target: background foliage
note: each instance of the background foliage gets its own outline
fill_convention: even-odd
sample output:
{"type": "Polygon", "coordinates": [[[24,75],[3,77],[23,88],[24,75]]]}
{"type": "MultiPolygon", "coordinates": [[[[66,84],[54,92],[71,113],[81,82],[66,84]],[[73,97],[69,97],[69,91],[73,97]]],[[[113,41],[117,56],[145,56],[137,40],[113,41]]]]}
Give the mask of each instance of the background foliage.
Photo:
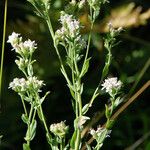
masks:
{"type": "MultiPolygon", "coordinates": [[[[99,78],[105,59],[105,51],[103,47],[103,40],[101,35],[104,35],[107,30],[105,26],[110,19],[116,27],[122,26],[126,29],[119,38],[121,42],[118,46],[113,49],[113,59],[110,70],[110,76],[119,76],[124,83],[124,92],[127,94],[136,80],[140,72],[149,58],[150,54],[150,37],[149,33],[150,29],[150,24],[149,20],[150,16],[150,1],[136,0],[123,0],[113,1],[113,0],[101,10],[101,14],[96,23],[92,37],[92,41],[93,43],[90,49],[90,55],[93,57],[89,71],[87,75],[84,79],[87,84],[86,85],[84,95],[86,101],[96,87],[100,77],[99,78]]],[[[9,0],[8,7],[7,30],[7,36],[13,31],[20,33],[26,38],[37,41],[38,45],[38,51],[36,51],[35,56],[38,65],[35,65],[35,70],[40,79],[43,79],[47,85],[42,91],[51,91],[51,93],[48,97],[43,106],[49,124],[63,120],[66,120],[67,124],[71,125],[73,120],[73,112],[71,106],[69,93],[67,93],[67,87],[64,79],[60,72],[58,60],[52,45],[52,41],[46,26],[42,21],[42,20],[35,16],[31,7],[25,0],[9,0]]],[[[138,97],[137,101],[124,112],[121,115],[118,119],[114,127],[110,138],[107,139],[104,145],[103,149],[120,150],[127,149],[148,150],[150,149],[150,127],[149,129],[150,121],[149,115],[150,113],[149,104],[148,100],[150,95],[147,89],[142,96],[138,97]],[[144,135],[148,135],[137,148],[129,147],[144,135]]],[[[3,134],[2,142],[0,145],[0,149],[9,150],[13,150],[20,149],[23,139],[25,127],[21,120],[22,105],[17,95],[12,91],[8,89],[8,84],[15,76],[23,76],[19,72],[14,62],[16,55],[9,49],[11,49],[10,45],[6,45],[4,63],[4,68],[2,96],[2,109],[0,115],[0,134],[3,134]]],[[[59,16],[58,12],[63,9],[68,0],[52,0],[52,10],[50,15],[55,29],[59,26],[58,21],[59,16]]],[[[37,135],[31,146],[33,150],[47,149],[47,145],[45,141],[45,137],[42,126],[38,126],[37,135]]],[[[93,108],[89,113],[90,116],[94,116],[96,112],[102,111],[104,108],[102,107],[106,100],[107,96],[103,95],[102,97],[98,97],[94,104],[93,108]]],[[[149,75],[150,71],[147,69],[133,93],[139,89],[145,82],[149,80],[149,75]]],[[[86,17],[86,7],[83,13],[82,11],[80,19],[85,26],[83,33],[84,34],[88,33],[88,23],[86,17]]],[[[0,18],[3,19],[4,0],[0,1],[0,18]]],[[[2,36],[2,31],[3,21],[0,21],[0,33],[2,36]]]]}

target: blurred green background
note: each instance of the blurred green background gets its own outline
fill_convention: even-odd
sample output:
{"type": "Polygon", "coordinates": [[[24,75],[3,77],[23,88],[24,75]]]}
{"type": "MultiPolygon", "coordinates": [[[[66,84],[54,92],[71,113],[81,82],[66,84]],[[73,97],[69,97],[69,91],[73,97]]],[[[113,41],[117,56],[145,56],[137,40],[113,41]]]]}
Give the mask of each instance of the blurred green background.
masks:
{"type": "MultiPolygon", "coordinates": [[[[95,25],[92,37],[92,43],[90,49],[90,56],[92,56],[91,64],[88,72],[86,76],[83,80],[85,90],[83,95],[84,99],[84,103],[86,103],[92,94],[98,84],[105,59],[106,52],[103,46],[103,36],[107,31],[105,27],[108,22],[111,20],[115,28],[121,26],[125,29],[118,39],[122,42],[112,50],[113,56],[113,60],[110,69],[109,76],[118,76],[124,84],[123,90],[125,94],[128,94],[143,68],[150,57],[150,1],[146,0],[111,0],[109,4],[103,6],[101,13],[95,25]]],[[[43,105],[44,112],[46,116],[48,124],[59,122],[63,120],[72,127],[74,114],[72,109],[70,100],[71,96],[68,92],[68,88],[59,68],[59,62],[56,55],[51,38],[46,25],[43,21],[34,14],[31,5],[24,0],[8,0],[7,34],[7,38],[13,31],[20,33],[24,39],[28,39],[35,40],[38,44],[38,50],[35,52],[34,57],[37,61],[34,67],[36,75],[46,83],[46,87],[43,88],[43,92],[48,91],[52,91],[43,105]]],[[[149,101],[150,99],[149,88],[130,106],[121,114],[117,120],[110,138],[107,138],[104,144],[103,150],[150,150],[150,112],[149,101]],[[140,139],[141,143],[135,148],[130,146],[140,139]],[[146,137],[144,140],[142,136],[146,137]]],[[[18,95],[9,89],[8,90],[9,83],[16,77],[22,77],[22,75],[14,62],[16,55],[11,49],[10,45],[6,43],[4,62],[4,66],[2,92],[2,108],[0,114],[0,132],[3,136],[0,146],[0,150],[17,150],[22,149],[23,138],[25,133],[26,128],[21,119],[22,105],[18,95]]],[[[58,19],[59,17],[59,11],[64,9],[65,5],[69,2],[66,0],[52,0],[52,3],[50,13],[54,29],[58,29],[59,25],[58,19]]],[[[41,124],[38,124],[37,135],[31,145],[32,150],[46,150],[48,149],[43,129],[41,124]]],[[[104,107],[104,103],[107,103],[107,95],[103,95],[97,98],[92,109],[89,113],[91,117],[95,115],[95,112],[103,111],[104,107]]],[[[86,5],[80,15],[81,21],[85,27],[84,31],[82,32],[86,37],[88,33],[87,10],[86,5]]],[[[4,4],[4,0],[0,0],[0,5],[0,41],[2,41],[4,4]]],[[[132,94],[133,94],[145,83],[149,80],[150,70],[147,69],[132,94]]],[[[63,50],[60,51],[63,55],[63,50]]]]}

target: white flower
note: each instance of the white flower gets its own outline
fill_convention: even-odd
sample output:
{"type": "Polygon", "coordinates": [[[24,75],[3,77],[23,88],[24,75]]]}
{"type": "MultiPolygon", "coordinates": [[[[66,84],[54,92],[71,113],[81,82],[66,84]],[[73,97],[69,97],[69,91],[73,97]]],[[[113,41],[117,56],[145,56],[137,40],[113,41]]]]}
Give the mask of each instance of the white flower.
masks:
{"type": "Polygon", "coordinates": [[[78,49],[82,49],[86,48],[86,41],[80,37],[82,36],[80,34],[75,40],[76,44],[78,47],[78,49]]]}
{"type": "Polygon", "coordinates": [[[80,29],[80,25],[79,21],[75,20],[77,19],[74,19],[72,15],[64,14],[66,13],[62,12],[60,18],[60,23],[62,24],[62,28],[56,31],[55,36],[56,39],[61,40],[65,40],[67,41],[68,39],[72,39],[71,40],[75,38],[79,35],[80,29]]]}
{"type": "Polygon", "coordinates": [[[102,90],[104,90],[105,88],[106,92],[110,93],[114,90],[116,90],[116,91],[120,89],[122,85],[122,82],[119,80],[118,82],[117,77],[115,77],[111,78],[105,79],[104,83],[102,85],[102,90]]]}
{"type": "Polygon", "coordinates": [[[18,66],[20,70],[21,68],[21,70],[27,67],[28,63],[28,59],[20,58],[17,60],[15,60],[15,62],[18,66]]]}
{"type": "Polygon", "coordinates": [[[8,38],[7,44],[8,43],[10,43],[13,47],[14,49],[16,45],[21,41],[22,41],[22,37],[18,37],[20,36],[20,34],[13,32],[8,38]]]}
{"type": "Polygon", "coordinates": [[[108,27],[111,37],[113,37],[118,36],[123,29],[124,28],[120,27],[116,29],[114,28],[112,22],[110,22],[108,23],[108,27]]]}
{"type": "Polygon", "coordinates": [[[69,24],[72,20],[72,15],[65,14],[64,12],[61,12],[60,21],[62,25],[69,24]]]}
{"type": "Polygon", "coordinates": [[[84,39],[81,37],[80,32],[80,24],[78,20],[74,19],[74,17],[72,15],[66,14],[63,12],[61,14],[60,21],[61,25],[62,23],[62,27],[55,32],[55,39],[57,44],[59,44],[59,42],[62,42],[64,44],[69,44],[71,42],[75,45],[73,46],[77,48],[76,49],[80,50],[85,48],[86,47],[86,43],[84,39]]]}
{"type": "Polygon", "coordinates": [[[18,37],[20,36],[20,34],[13,32],[12,35],[11,34],[8,38],[8,41],[7,42],[11,44],[16,53],[20,54],[22,57],[26,57],[26,59],[29,55],[33,55],[32,54],[35,50],[36,48],[37,50],[37,43],[36,45],[35,41],[31,41],[29,38],[28,40],[24,42],[22,41],[22,37],[18,37]]]}
{"type": "Polygon", "coordinates": [[[39,91],[37,92],[41,92],[40,88],[44,85],[45,85],[42,80],[38,80],[37,77],[29,77],[27,81],[27,86],[30,88],[34,88],[32,89],[39,91]]]}
{"type": "Polygon", "coordinates": [[[15,78],[15,80],[14,78],[12,82],[10,82],[9,87],[10,88],[15,91],[20,92],[24,92],[27,88],[26,80],[24,78],[18,79],[20,78],[15,78]]]}
{"type": "Polygon", "coordinates": [[[78,119],[78,128],[82,129],[84,124],[85,124],[87,120],[90,120],[90,118],[86,116],[80,116],[78,119]]]}
{"type": "Polygon", "coordinates": [[[60,121],[62,122],[50,125],[50,130],[53,134],[58,136],[62,138],[63,138],[68,131],[69,127],[65,125],[64,121],[60,121]]]}
{"type": "Polygon", "coordinates": [[[78,5],[79,8],[82,8],[84,5],[86,1],[85,0],[81,0],[78,5]]]}
{"type": "Polygon", "coordinates": [[[92,138],[96,139],[97,142],[102,144],[104,139],[108,137],[110,137],[111,130],[109,130],[100,126],[96,129],[98,130],[90,129],[90,134],[94,137],[92,138]]]}
{"type": "Polygon", "coordinates": [[[16,52],[20,54],[23,54],[25,56],[32,55],[32,54],[35,50],[36,49],[38,48],[36,46],[38,45],[34,42],[36,41],[31,41],[29,38],[27,41],[23,42],[22,41],[19,45],[19,49],[16,49],[16,52]]]}
{"type": "Polygon", "coordinates": [[[25,48],[30,50],[31,51],[37,48],[36,46],[38,45],[34,42],[36,41],[31,41],[29,38],[28,40],[23,43],[23,44],[25,48]]]}

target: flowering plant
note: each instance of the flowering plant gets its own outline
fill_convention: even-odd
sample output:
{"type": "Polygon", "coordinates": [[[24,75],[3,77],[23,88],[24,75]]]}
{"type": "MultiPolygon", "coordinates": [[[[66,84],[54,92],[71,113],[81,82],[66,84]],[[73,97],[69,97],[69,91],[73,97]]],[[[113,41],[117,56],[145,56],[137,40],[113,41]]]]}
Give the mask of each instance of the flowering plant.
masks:
{"type": "Polygon", "coordinates": [[[48,128],[44,115],[42,107],[42,104],[49,92],[47,92],[42,98],[40,95],[41,89],[45,84],[34,75],[33,64],[36,61],[31,59],[34,52],[37,48],[37,44],[33,41],[29,40],[23,42],[22,37],[17,33],[13,32],[9,37],[8,42],[12,45],[13,49],[18,55],[18,59],[15,61],[18,67],[23,73],[25,77],[23,78],[16,78],[10,83],[9,88],[12,88],[21,98],[24,110],[22,117],[23,122],[27,124],[27,130],[25,138],[24,138],[26,142],[23,145],[23,150],[30,150],[30,143],[33,139],[35,137],[37,124],[36,117],[37,115],[43,123],[45,130],[48,144],[52,150],[65,150],[69,149],[76,150],[80,150],[85,143],[87,150],[99,150],[102,146],[105,139],[110,135],[113,122],[111,118],[114,110],[121,102],[121,98],[119,93],[122,85],[122,82],[115,77],[104,79],[107,77],[112,57],[111,51],[112,47],[116,45],[116,38],[119,34],[122,29],[114,29],[111,23],[108,24],[109,30],[107,34],[104,38],[104,47],[107,49],[108,53],[106,57],[104,69],[103,69],[100,81],[91,98],[87,104],[83,104],[83,99],[82,94],[84,90],[84,84],[82,79],[88,71],[90,63],[91,57],[88,56],[90,47],[91,39],[91,31],[90,33],[88,37],[88,41],[84,38],[80,31],[83,27],[80,23],[79,18],[78,20],[74,10],[79,10],[83,8],[86,2],[89,7],[89,18],[91,25],[91,30],[92,31],[94,23],[99,14],[100,9],[102,5],[109,1],[105,0],[87,0],[89,1],[82,0],[78,2],[73,0],[69,3],[66,10],[61,12],[59,21],[62,27],[54,32],[49,15],[50,8],[50,4],[49,0],[27,0],[34,6],[37,15],[41,17],[47,24],[51,35],[53,40],[54,47],[58,56],[60,63],[60,68],[63,75],[67,83],[68,87],[71,97],[72,104],[75,115],[74,124],[74,131],[70,139],[67,142],[66,135],[68,134],[69,128],[64,121],[50,125],[50,128],[48,128]],[[88,144],[83,140],[82,133],[85,123],[90,119],[87,115],[87,113],[92,106],[94,101],[100,93],[100,91],[104,90],[109,94],[110,98],[110,104],[106,104],[105,114],[107,120],[105,126],[101,126],[96,129],[98,130],[91,129],[89,132],[96,141],[96,145],[93,147],[88,144]],[[66,59],[65,63],[64,63],[58,47],[60,45],[64,48],[64,52],[66,55],[66,59]],[[28,104],[30,106],[29,113],[27,108],[28,104]],[[68,66],[69,71],[65,70],[68,66]]]}

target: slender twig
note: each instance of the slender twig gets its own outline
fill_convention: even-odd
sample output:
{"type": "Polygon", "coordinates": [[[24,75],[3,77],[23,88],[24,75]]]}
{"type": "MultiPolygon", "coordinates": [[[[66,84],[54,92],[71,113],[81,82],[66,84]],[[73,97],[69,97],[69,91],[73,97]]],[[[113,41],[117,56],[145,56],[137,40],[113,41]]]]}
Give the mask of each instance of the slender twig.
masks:
{"type": "Polygon", "coordinates": [[[150,85],[150,80],[146,82],[142,87],[142,88],[135,93],[123,106],[119,108],[111,118],[112,119],[116,119],[127,107],[137,99],[137,97],[141,95],[150,85]]]}
{"type": "Polygon", "coordinates": [[[136,79],[136,80],[134,84],[129,92],[128,97],[130,97],[133,93],[136,87],[143,76],[149,67],[150,65],[150,58],[149,58],[140,72],[137,78],[136,79]]]}

